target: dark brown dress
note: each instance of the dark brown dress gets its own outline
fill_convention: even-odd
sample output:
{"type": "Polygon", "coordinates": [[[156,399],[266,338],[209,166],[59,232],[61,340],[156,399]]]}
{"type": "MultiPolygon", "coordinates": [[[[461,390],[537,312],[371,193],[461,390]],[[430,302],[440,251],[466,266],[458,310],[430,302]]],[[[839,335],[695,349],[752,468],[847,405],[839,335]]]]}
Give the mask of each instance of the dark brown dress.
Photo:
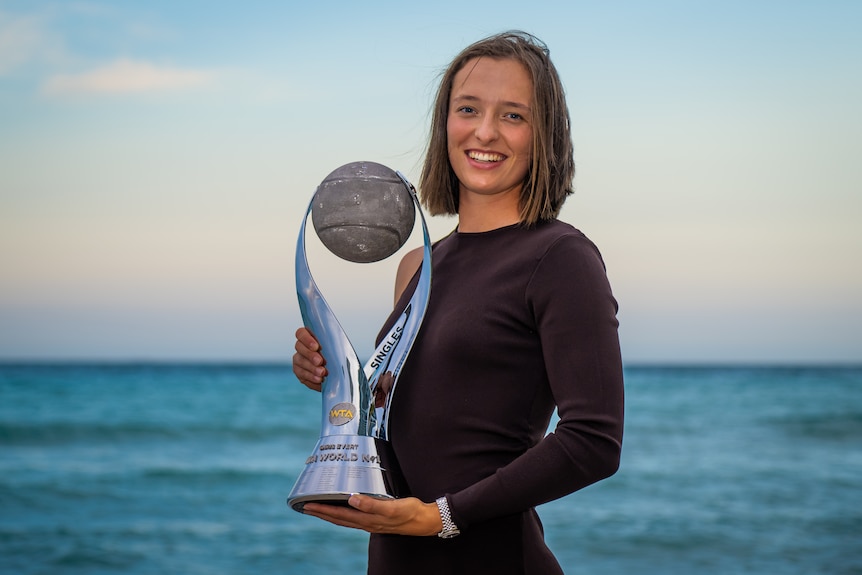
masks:
{"type": "MultiPolygon", "coordinates": [[[[566,495],[613,474],[618,469],[623,429],[623,374],[616,320],[617,308],[599,251],[582,233],[561,221],[550,221],[529,229],[516,225],[474,235],[454,232],[434,245],[430,302],[421,330],[395,387],[390,426],[390,440],[412,494],[428,503],[445,494],[449,498],[452,515],[462,534],[454,539],[371,535],[369,550],[369,574],[550,574],[563,572],[546,544],[535,506],[566,495]],[[545,434],[555,406],[561,419],[552,433],[545,434]]],[[[415,276],[386,325],[392,323],[408,300],[417,280],[415,276]]]]}

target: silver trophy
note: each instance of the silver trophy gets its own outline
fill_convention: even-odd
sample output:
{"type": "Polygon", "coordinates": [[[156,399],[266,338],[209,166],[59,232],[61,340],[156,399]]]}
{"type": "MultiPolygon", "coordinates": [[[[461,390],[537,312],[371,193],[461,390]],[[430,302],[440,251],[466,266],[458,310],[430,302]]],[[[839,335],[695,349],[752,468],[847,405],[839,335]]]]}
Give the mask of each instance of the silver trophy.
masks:
{"type": "Polygon", "coordinates": [[[314,333],[327,360],[328,375],[322,387],[322,421],[320,438],[288,497],[287,504],[299,512],[308,501],[344,505],[351,494],[363,494],[385,499],[395,498],[406,492],[388,438],[389,412],[397,378],[420,327],[429,300],[431,275],[431,245],[426,223],[414,188],[402,174],[374,162],[355,162],[336,169],[318,186],[302,222],[296,252],[296,286],[304,325],[314,333]],[[318,288],[309,269],[305,246],[306,223],[310,212],[315,230],[322,243],[339,258],[358,263],[379,261],[393,254],[406,242],[413,228],[417,210],[423,229],[424,252],[418,283],[406,307],[363,367],[355,350],[318,288]]]}

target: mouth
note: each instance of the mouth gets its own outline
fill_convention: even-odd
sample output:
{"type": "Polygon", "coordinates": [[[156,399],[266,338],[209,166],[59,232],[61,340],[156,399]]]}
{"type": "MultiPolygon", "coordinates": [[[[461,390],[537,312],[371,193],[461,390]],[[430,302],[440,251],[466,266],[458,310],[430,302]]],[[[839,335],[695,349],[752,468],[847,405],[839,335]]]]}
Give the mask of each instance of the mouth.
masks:
{"type": "Polygon", "coordinates": [[[499,162],[504,160],[506,156],[497,153],[489,152],[484,152],[471,150],[467,152],[468,157],[473,160],[478,162],[489,163],[499,162]]]}

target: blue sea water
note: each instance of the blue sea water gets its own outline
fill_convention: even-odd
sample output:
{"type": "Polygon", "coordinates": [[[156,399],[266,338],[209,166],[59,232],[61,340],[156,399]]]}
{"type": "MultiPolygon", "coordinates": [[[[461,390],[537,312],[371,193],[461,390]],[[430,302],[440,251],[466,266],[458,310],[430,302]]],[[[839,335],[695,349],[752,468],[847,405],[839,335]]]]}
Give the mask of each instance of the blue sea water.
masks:
{"type": "MultiPolygon", "coordinates": [[[[320,398],[297,383],[286,365],[4,365],[0,367],[0,572],[7,574],[197,574],[294,573],[304,575],[365,572],[366,535],[300,515],[286,507],[285,498],[317,438],[320,420],[320,398]]],[[[569,574],[613,575],[752,574],[782,575],[862,574],[862,368],[631,367],[626,370],[627,418],[622,467],[616,476],[540,508],[548,542],[569,574]]]]}

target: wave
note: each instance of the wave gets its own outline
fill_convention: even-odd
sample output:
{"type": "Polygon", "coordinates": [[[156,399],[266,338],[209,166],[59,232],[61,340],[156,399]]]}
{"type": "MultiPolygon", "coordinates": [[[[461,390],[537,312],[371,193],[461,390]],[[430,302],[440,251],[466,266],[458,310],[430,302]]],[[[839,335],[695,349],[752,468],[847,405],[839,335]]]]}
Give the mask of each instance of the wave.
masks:
{"type": "Polygon", "coordinates": [[[181,425],[160,423],[156,421],[111,423],[85,422],[53,422],[44,424],[24,422],[0,422],[0,446],[24,446],[31,445],[50,446],[76,444],[98,444],[124,442],[229,440],[254,442],[299,437],[305,438],[315,436],[319,428],[308,422],[286,420],[272,425],[228,425],[218,422],[189,423],[181,425]]]}
{"type": "Polygon", "coordinates": [[[783,417],[771,419],[771,423],[789,435],[798,438],[814,439],[819,441],[834,442],[862,442],[862,412],[852,413],[793,414],[783,417]]]}

